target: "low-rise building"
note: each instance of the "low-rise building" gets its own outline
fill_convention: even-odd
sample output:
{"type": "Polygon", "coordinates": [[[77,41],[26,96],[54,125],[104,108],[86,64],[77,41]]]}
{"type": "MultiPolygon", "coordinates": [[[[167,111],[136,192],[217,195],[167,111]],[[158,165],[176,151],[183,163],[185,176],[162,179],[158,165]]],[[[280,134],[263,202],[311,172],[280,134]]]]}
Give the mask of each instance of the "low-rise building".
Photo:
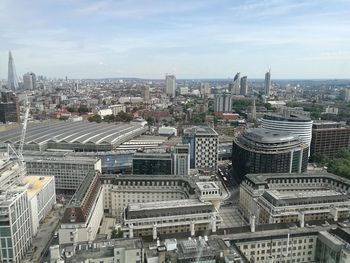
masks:
{"type": "Polygon", "coordinates": [[[55,181],[54,177],[50,176],[26,176],[22,178],[22,183],[27,185],[28,200],[31,208],[32,226],[33,235],[36,235],[39,227],[39,223],[47,216],[53,207],[56,202],[55,185],[55,181]]]}
{"type": "Polygon", "coordinates": [[[83,181],[87,174],[94,173],[97,171],[101,172],[101,160],[91,157],[78,157],[74,156],[74,158],[68,156],[62,157],[44,156],[40,155],[36,156],[35,154],[31,155],[27,154],[29,155],[25,155],[25,159],[27,170],[28,175],[32,175],[55,176],[55,187],[58,193],[66,193],[73,194],[78,188],[83,181]]]}
{"type": "Polygon", "coordinates": [[[350,214],[350,200],[349,196],[350,190],[350,180],[345,179],[329,173],[322,172],[320,173],[296,174],[272,174],[246,175],[240,187],[240,208],[244,217],[251,220],[253,216],[258,224],[298,222],[302,227],[309,221],[330,219],[336,221],[342,218],[348,218],[350,214]]]}
{"type": "Polygon", "coordinates": [[[172,177],[166,176],[123,176],[119,177],[108,175],[106,175],[101,177],[102,184],[104,189],[104,210],[106,214],[116,217],[118,221],[121,221],[121,217],[125,207],[130,203],[159,202],[157,201],[177,200],[195,198],[195,185],[189,180],[183,177],[173,176],[172,177]]]}
{"type": "Polygon", "coordinates": [[[122,230],[125,237],[133,238],[135,236],[152,236],[155,240],[159,235],[173,233],[190,233],[192,237],[197,232],[208,231],[215,233],[222,220],[218,212],[211,202],[203,202],[198,199],[187,199],[185,200],[176,200],[155,202],[143,203],[130,203],[124,210],[122,221],[122,230]]]}
{"type": "Polygon", "coordinates": [[[91,242],[80,242],[73,246],[71,245],[64,245],[60,247],[58,245],[50,247],[50,258],[51,262],[56,262],[59,260],[63,260],[67,263],[83,263],[87,262],[106,263],[114,262],[123,263],[139,263],[144,262],[143,252],[143,248],[141,239],[135,238],[133,239],[124,239],[106,240],[91,242]]]}
{"type": "Polygon", "coordinates": [[[327,121],[317,121],[313,123],[312,130],[312,139],[310,149],[310,155],[312,156],[321,155],[325,155],[329,157],[335,157],[338,152],[342,149],[348,149],[350,145],[350,127],[345,125],[344,123],[327,121]]]}
{"type": "Polygon", "coordinates": [[[59,244],[73,244],[86,241],[90,242],[95,239],[103,216],[103,190],[99,176],[99,172],[92,173],[89,173],[83,181],[73,196],[66,208],[60,224],[59,233],[59,244]]]}

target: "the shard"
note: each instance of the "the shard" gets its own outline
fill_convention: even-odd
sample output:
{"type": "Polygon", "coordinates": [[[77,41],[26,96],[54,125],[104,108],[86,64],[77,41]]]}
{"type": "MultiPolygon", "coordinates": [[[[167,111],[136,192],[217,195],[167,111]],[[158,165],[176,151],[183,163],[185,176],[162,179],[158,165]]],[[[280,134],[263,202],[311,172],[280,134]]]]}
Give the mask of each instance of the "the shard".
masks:
{"type": "Polygon", "coordinates": [[[13,57],[11,51],[9,51],[8,71],[8,79],[7,88],[15,91],[19,89],[18,80],[17,76],[14,62],[13,57]]]}

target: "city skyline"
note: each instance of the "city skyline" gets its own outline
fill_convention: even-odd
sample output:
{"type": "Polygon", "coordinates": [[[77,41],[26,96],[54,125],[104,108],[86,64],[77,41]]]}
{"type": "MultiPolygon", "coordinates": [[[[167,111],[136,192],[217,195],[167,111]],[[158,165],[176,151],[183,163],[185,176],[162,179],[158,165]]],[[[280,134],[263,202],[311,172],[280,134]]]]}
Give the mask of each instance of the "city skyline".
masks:
{"type": "Polygon", "coordinates": [[[18,76],[30,72],[51,77],[88,78],[98,78],[131,77],[151,79],[163,79],[166,73],[174,74],[180,79],[223,78],[233,77],[235,72],[245,72],[249,79],[262,78],[269,67],[273,68],[273,79],[307,79],[348,78],[350,53],[349,22],[350,2],[341,0],[331,2],[311,0],[306,2],[286,0],[258,1],[241,1],[233,3],[226,0],[216,1],[166,2],[157,0],[141,2],[137,1],[87,1],[83,0],[73,1],[68,0],[47,2],[39,0],[29,2],[3,0],[0,4],[0,18],[3,25],[0,29],[0,79],[7,79],[8,50],[12,50],[18,76]]]}

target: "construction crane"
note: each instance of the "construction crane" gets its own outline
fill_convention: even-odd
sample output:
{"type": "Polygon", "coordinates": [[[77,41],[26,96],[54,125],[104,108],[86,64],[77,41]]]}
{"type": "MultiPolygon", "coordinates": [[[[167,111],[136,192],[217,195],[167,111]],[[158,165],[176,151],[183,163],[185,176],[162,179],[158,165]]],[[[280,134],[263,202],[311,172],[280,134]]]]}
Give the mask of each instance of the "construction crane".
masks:
{"type": "Polygon", "coordinates": [[[21,136],[20,137],[19,146],[17,150],[12,146],[13,145],[8,144],[8,155],[13,159],[17,159],[22,166],[24,163],[23,153],[23,149],[25,141],[25,137],[27,128],[28,119],[29,117],[30,105],[29,103],[27,94],[25,92],[25,98],[24,105],[25,111],[24,118],[22,124],[21,136]]]}

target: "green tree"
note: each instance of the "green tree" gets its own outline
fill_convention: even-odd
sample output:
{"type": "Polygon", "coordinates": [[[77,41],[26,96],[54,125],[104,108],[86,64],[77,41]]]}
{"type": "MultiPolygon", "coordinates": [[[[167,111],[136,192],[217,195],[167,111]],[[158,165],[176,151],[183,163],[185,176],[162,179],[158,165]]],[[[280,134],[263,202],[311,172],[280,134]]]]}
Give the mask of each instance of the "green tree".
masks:
{"type": "Polygon", "coordinates": [[[149,126],[153,126],[155,122],[154,118],[152,117],[147,117],[146,120],[149,126]]]}
{"type": "Polygon", "coordinates": [[[95,115],[88,117],[88,121],[93,122],[101,123],[102,119],[101,120],[101,116],[96,114],[97,115],[95,115]]]}

